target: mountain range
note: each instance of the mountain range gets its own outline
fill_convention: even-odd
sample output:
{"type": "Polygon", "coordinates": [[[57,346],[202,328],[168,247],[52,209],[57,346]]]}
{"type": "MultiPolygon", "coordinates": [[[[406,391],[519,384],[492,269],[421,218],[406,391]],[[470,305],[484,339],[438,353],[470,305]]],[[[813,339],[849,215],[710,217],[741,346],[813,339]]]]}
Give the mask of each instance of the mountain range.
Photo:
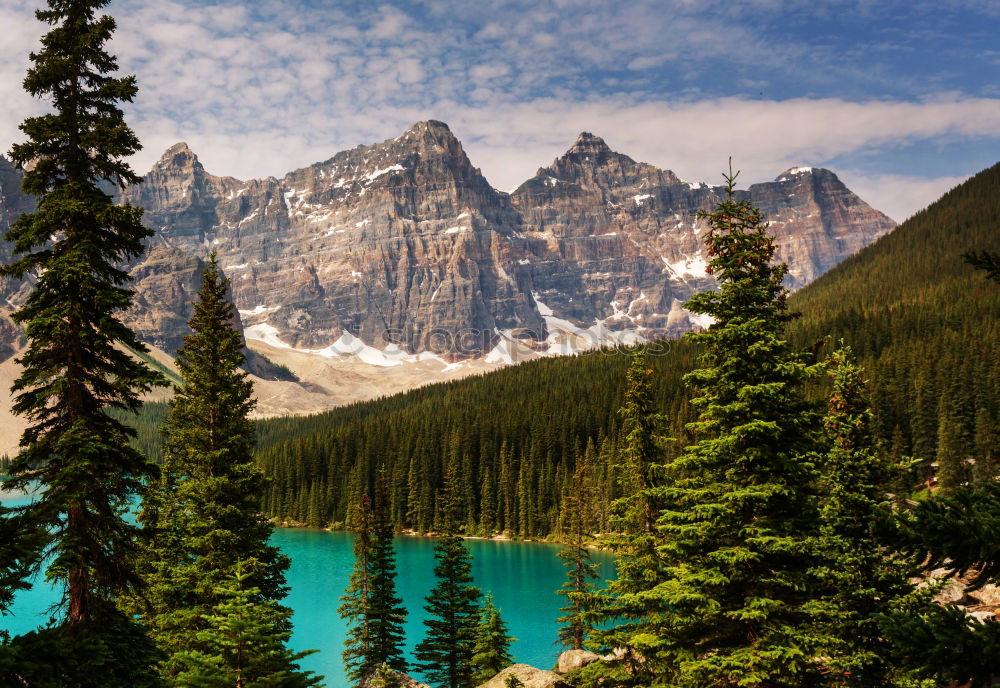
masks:
{"type": "MultiPolygon", "coordinates": [[[[276,178],[242,180],[211,175],[184,142],[170,147],[139,184],[123,191],[121,199],[145,208],[145,221],[155,232],[146,255],[130,269],[135,279],[136,305],[126,318],[146,342],[169,354],[181,344],[203,261],[214,250],[231,286],[249,347],[292,369],[307,396],[367,384],[371,388],[340,401],[369,396],[529,358],[670,336],[704,324],[682,308],[687,297],[714,284],[700,251],[706,224],[696,215],[722,200],[725,188],[692,181],[612,150],[602,139],[585,131],[564,154],[508,194],[494,189],[466,155],[460,142],[443,122],[421,121],[394,139],[337,153],[331,158],[276,178]]],[[[803,167],[786,170],[775,179],[735,193],[761,207],[779,244],[779,258],[789,263],[788,286],[798,289],[891,230],[896,224],[855,195],[829,170],[803,167]]],[[[8,316],[25,299],[30,285],[9,280],[0,284],[0,359],[16,351],[18,333],[8,316]]],[[[19,190],[20,173],[0,157],[0,228],[34,206],[19,190]]],[[[0,261],[10,257],[10,245],[0,241],[0,261]]],[[[282,377],[263,365],[257,371],[261,377],[282,377]]]]}

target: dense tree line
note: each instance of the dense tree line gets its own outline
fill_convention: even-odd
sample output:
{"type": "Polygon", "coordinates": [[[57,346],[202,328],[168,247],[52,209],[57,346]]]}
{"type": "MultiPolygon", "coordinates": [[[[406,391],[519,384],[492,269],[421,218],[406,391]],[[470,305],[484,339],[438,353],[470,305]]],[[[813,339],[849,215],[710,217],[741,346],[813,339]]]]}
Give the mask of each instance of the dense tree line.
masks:
{"type": "MultiPolygon", "coordinates": [[[[527,363],[470,379],[429,387],[304,418],[273,419],[260,423],[258,460],[273,482],[263,504],[270,515],[313,526],[342,524],[359,485],[371,485],[377,465],[386,465],[395,524],[425,532],[436,529],[436,493],[443,482],[443,466],[457,458],[461,467],[462,518],[470,532],[505,531],[518,537],[557,533],[563,496],[570,491],[576,459],[593,443],[595,480],[606,498],[597,528],[607,529],[609,502],[620,494],[610,472],[623,443],[617,410],[622,404],[621,380],[628,364],[628,351],[613,350],[527,363]]],[[[945,487],[996,475],[1000,422],[1000,287],[981,278],[961,257],[967,251],[1000,248],[1000,211],[992,200],[1000,191],[1000,165],[976,176],[789,299],[790,310],[803,315],[789,324],[793,344],[816,351],[817,360],[841,339],[851,346],[870,380],[874,432],[884,454],[906,467],[895,472],[893,489],[903,495],[917,492],[935,475],[945,487]]],[[[694,368],[699,345],[683,341],[649,347],[653,402],[667,420],[666,434],[684,442],[684,424],[693,418],[681,377],[694,368]]],[[[806,387],[811,399],[822,399],[830,383],[812,380],[806,387]]]]}

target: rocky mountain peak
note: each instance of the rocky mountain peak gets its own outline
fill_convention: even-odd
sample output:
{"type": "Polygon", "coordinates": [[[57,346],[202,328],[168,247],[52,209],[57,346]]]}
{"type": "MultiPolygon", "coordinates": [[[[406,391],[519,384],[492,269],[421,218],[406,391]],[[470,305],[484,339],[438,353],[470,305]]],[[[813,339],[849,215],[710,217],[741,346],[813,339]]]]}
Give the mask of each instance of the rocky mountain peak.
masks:
{"type": "Polygon", "coordinates": [[[191,149],[187,143],[183,141],[181,141],[174,144],[167,149],[162,157],[167,157],[179,153],[186,153],[194,155],[191,149]]]}
{"type": "Polygon", "coordinates": [[[168,148],[154,165],[152,169],[175,168],[185,169],[196,168],[203,168],[197,156],[191,149],[186,142],[178,142],[168,148]]]}
{"type": "Polygon", "coordinates": [[[800,166],[787,169],[775,178],[775,182],[784,182],[816,177],[830,177],[837,180],[836,174],[824,168],[818,168],[806,166],[800,166]]]}
{"type": "Polygon", "coordinates": [[[453,135],[448,125],[442,121],[434,120],[425,120],[414,123],[404,134],[411,133],[426,133],[433,132],[439,134],[453,135]]]}
{"type": "Polygon", "coordinates": [[[612,153],[612,150],[601,137],[585,131],[581,132],[573,146],[568,150],[566,155],[577,154],[593,154],[612,153]]]}
{"type": "MultiPolygon", "coordinates": [[[[156,231],[153,251],[132,268],[140,295],[132,323],[149,340],[170,351],[186,332],[187,304],[197,286],[198,261],[214,248],[231,285],[248,339],[336,358],[358,354],[386,364],[384,351],[405,352],[415,363],[431,365],[421,352],[452,359],[485,355],[487,362],[513,359],[515,348],[528,354],[568,352],[600,344],[676,334],[698,323],[681,308],[689,295],[714,283],[706,271],[696,211],[712,207],[721,197],[718,187],[684,182],[672,173],[614,151],[599,136],[583,131],[566,153],[508,195],[495,190],[470,160],[446,123],[428,119],[385,141],[359,146],[277,178],[240,180],[208,174],[186,142],[171,146],[139,185],[126,189],[124,199],[145,209],[144,222],[156,231]]],[[[827,171],[791,167],[777,179],[737,193],[758,203],[772,224],[783,257],[792,265],[789,286],[799,287],[893,227],[891,221],[869,208],[827,171]]],[[[32,206],[13,193],[19,174],[5,175],[0,159],[0,227],[32,206]]],[[[16,295],[22,284],[0,284],[0,305],[16,295]]]]}
{"type": "Polygon", "coordinates": [[[428,120],[415,123],[401,135],[380,145],[404,144],[417,145],[417,147],[430,146],[435,148],[447,150],[461,150],[461,144],[451,131],[446,123],[435,120],[428,120]]]}

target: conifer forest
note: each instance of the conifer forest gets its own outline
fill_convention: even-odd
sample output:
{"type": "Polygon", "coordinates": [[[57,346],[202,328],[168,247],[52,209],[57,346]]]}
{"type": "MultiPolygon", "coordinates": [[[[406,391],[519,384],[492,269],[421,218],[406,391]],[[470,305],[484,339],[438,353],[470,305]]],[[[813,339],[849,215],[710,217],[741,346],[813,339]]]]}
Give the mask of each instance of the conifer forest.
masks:
{"type": "Polygon", "coordinates": [[[24,281],[31,291],[12,317],[21,336],[11,410],[27,423],[18,451],[0,463],[3,493],[32,493],[26,503],[0,504],[0,688],[303,688],[337,684],[307,668],[315,649],[296,647],[288,574],[292,559],[271,541],[277,528],[327,529],[351,533],[353,567],[346,588],[327,591],[336,602],[345,687],[621,688],[988,687],[1000,681],[1000,620],[969,602],[971,594],[1000,587],[1000,163],[980,172],[794,293],[769,217],[738,187],[740,173],[730,160],[715,203],[698,211],[706,272],[717,284],[687,298],[683,308],[705,325],[682,336],[544,358],[307,415],[257,418],[258,397],[227,269],[207,240],[182,344],[172,357],[176,372],[150,364],[150,348],[125,321],[137,297],[129,269],[154,243],[142,208],[121,200],[123,190],[142,182],[128,161],[142,146],[125,117],[143,83],[119,72],[108,0],[48,0],[36,15],[44,32],[23,81],[24,90],[48,108],[24,119],[9,155],[35,205],[5,228],[12,253],[0,278],[24,281]],[[477,586],[468,538],[558,543],[563,579],[553,640],[554,671],[516,662],[516,631],[491,591],[477,586]],[[60,591],[46,623],[22,634],[6,630],[17,597],[45,581],[60,591]],[[399,571],[400,537],[433,537],[433,568],[399,571]],[[401,597],[400,577],[421,577],[430,589],[419,611],[401,597]],[[613,555],[615,575],[603,581],[596,553],[613,555]],[[405,624],[422,609],[420,638],[405,624]],[[167,389],[166,401],[143,401],[155,389],[167,389]]]}

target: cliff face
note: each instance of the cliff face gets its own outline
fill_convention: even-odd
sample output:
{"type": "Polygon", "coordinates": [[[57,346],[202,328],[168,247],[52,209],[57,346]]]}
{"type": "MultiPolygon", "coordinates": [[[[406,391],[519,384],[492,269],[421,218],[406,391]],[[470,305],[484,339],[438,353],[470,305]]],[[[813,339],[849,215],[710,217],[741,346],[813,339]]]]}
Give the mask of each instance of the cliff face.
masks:
{"type": "MultiPolygon", "coordinates": [[[[430,352],[454,359],[488,354],[492,360],[509,360],[514,349],[551,353],[572,351],[594,345],[679,333],[694,324],[680,305],[694,292],[712,285],[700,253],[703,225],[694,214],[717,203],[723,189],[684,181],[673,174],[612,151],[601,139],[585,132],[565,154],[509,195],[496,191],[473,165],[445,123],[420,122],[395,139],[346,151],[282,177],[246,181],[210,175],[185,143],[172,146],[139,185],[128,190],[123,198],[146,209],[145,222],[156,231],[149,254],[133,269],[138,297],[129,319],[145,339],[171,352],[181,342],[201,260],[213,249],[229,279],[248,337],[331,356],[372,347],[402,356],[430,352]]],[[[798,288],[895,226],[893,222],[861,201],[827,170],[795,169],[740,193],[759,205],[771,221],[783,258],[790,263],[789,286],[798,288]]],[[[31,206],[22,200],[1,203],[4,219],[31,206]]]]}

